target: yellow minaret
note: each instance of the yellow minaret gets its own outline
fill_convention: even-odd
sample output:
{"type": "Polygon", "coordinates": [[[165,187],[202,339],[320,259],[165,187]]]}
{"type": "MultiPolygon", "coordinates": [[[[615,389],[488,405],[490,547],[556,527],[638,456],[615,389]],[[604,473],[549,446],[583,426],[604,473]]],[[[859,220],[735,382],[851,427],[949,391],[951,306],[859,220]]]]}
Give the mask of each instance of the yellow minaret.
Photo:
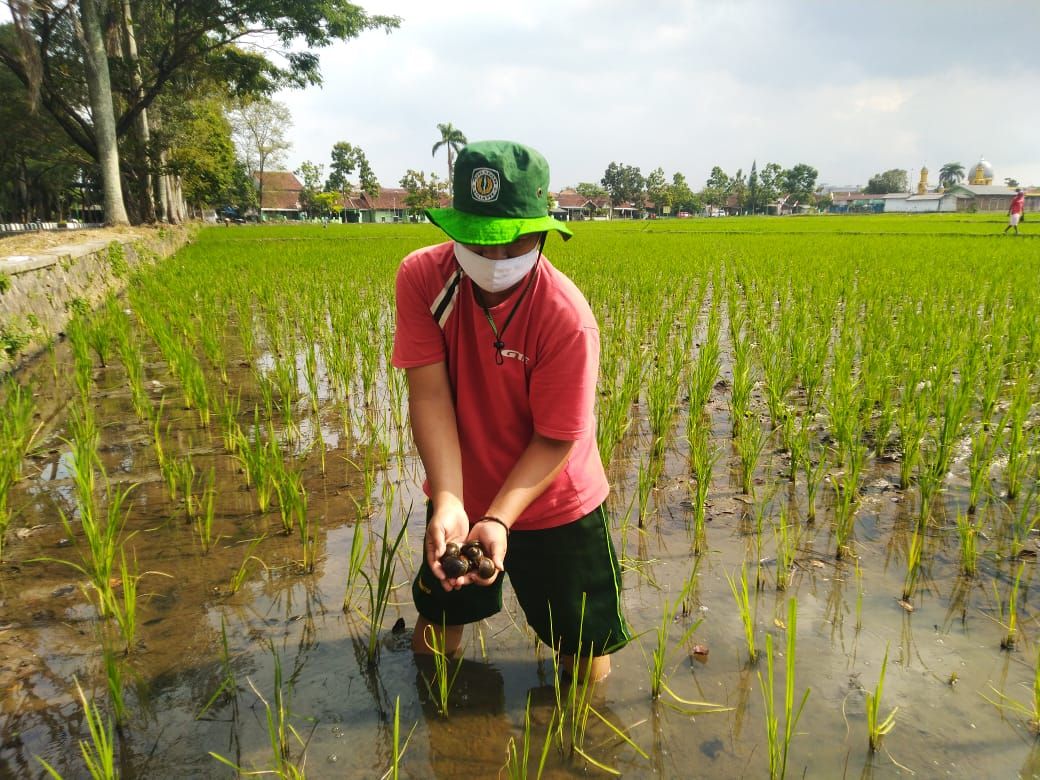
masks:
{"type": "Polygon", "coordinates": [[[922,166],[920,174],[920,180],[917,189],[917,194],[920,195],[926,194],[927,190],[928,173],[929,172],[926,166],[922,166]]]}
{"type": "Polygon", "coordinates": [[[972,171],[969,182],[973,185],[991,185],[993,180],[992,169],[988,162],[987,163],[983,157],[979,161],[972,171]]]}

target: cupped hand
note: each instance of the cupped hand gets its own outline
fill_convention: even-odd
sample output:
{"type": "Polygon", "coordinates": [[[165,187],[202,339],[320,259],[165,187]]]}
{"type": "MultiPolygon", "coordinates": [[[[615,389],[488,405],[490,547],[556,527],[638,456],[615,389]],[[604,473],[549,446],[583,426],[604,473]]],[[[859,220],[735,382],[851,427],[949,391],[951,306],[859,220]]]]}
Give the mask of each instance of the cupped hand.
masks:
{"type": "Polygon", "coordinates": [[[486,586],[496,581],[500,573],[504,571],[504,560],[508,545],[506,529],[500,524],[495,522],[477,522],[470,530],[467,541],[475,541],[480,543],[487,556],[494,562],[496,571],[492,577],[485,579],[479,577],[475,572],[471,571],[462,577],[466,582],[486,586]]]}
{"type": "Polygon", "coordinates": [[[445,590],[454,590],[465,584],[469,575],[453,578],[447,578],[439,560],[444,555],[447,542],[454,542],[460,545],[466,540],[469,529],[469,520],[462,505],[458,504],[435,509],[427,526],[424,544],[427,564],[445,590]]]}

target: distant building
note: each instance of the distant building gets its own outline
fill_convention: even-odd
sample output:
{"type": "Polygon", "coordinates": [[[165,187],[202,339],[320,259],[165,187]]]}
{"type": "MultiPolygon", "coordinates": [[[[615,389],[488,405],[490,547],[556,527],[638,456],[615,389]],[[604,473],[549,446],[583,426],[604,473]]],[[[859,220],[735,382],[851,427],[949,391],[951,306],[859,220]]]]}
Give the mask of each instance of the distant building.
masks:
{"type": "Polygon", "coordinates": [[[301,214],[300,196],[304,187],[292,172],[284,171],[267,171],[262,174],[254,174],[253,181],[259,190],[262,178],[263,186],[260,208],[261,222],[272,218],[291,219],[299,219],[301,214]]]}
{"type": "MultiPolygon", "coordinates": [[[[407,206],[408,190],[403,188],[388,188],[382,187],[374,197],[362,192],[352,193],[345,201],[341,199],[340,204],[343,214],[343,221],[353,223],[385,223],[426,221],[423,211],[411,209],[407,206]]],[[[450,206],[450,198],[446,196],[441,198],[440,206],[450,206]]]]}
{"type": "Polygon", "coordinates": [[[565,188],[554,196],[556,203],[552,213],[555,217],[564,221],[577,221],[593,219],[599,213],[609,209],[609,199],[605,197],[597,198],[587,198],[581,195],[573,188],[565,188]]]}

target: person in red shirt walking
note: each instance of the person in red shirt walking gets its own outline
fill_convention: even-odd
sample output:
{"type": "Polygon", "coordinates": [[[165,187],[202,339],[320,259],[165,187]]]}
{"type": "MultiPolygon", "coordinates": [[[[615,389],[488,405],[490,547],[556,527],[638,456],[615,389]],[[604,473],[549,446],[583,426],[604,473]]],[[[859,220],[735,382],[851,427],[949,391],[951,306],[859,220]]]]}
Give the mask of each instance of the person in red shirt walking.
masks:
{"type": "Polygon", "coordinates": [[[452,655],[460,649],[464,625],[486,618],[502,609],[502,576],[507,573],[527,620],[541,640],[560,653],[563,669],[572,670],[576,656],[592,681],[610,673],[609,655],[632,638],[621,611],[621,574],[603,505],[609,489],[596,444],[594,407],[599,361],[599,330],[588,303],[576,286],[541,254],[550,230],[569,240],[572,230],[548,214],[549,165],[537,151],[510,141],[473,142],[460,151],[455,165],[452,207],[427,210],[426,215],[453,240],[418,250],[404,259],[396,276],[396,326],[392,364],[406,371],[412,434],[426,474],[427,518],[423,560],[411,590],[419,615],[411,643],[416,654],[430,653],[432,636],[452,655]],[[495,568],[486,579],[473,572],[449,577],[440,561],[450,543],[462,545],[468,541],[480,542],[495,568]]]}
{"type": "Polygon", "coordinates": [[[1025,203],[1025,194],[1023,189],[1019,187],[1011,201],[1009,209],[1009,224],[1005,227],[1004,234],[1006,234],[1009,229],[1014,228],[1015,234],[1018,235],[1019,231],[1018,225],[1023,219],[1025,203]]]}

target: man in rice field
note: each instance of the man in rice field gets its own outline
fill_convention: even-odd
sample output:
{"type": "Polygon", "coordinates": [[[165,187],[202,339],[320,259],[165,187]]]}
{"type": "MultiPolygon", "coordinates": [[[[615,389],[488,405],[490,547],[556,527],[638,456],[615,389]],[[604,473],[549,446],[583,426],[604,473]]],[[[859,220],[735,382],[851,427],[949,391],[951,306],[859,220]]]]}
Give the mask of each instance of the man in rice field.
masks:
{"type": "Polygon", "coordinates": [[[1006,234],[1009,229],[1013,228],[1017,236],[1019,232],[1018,224],[1022,221],[1024,216],[1025,194],[1023,188],[1018,188],[1015,195],[1012,199],[1009,209],[1009,224],[1005,227],[1004,234],[1006,234]]]}
{"type": "Polygon", "coordinates": [[[541,639],[560,653],[564,669],[571,670],[575,656],[594,681],[610,673],[609,654],[631,639],[620,608],[620,573],[603,504],[609,489],[596,444],[594,406],[599,357],[599,331],[583,294],[541,254],[550,230],[569,240],[572,230],[548,215],[549,169],[544,157],[534,150],[510,141],[472,142],[460,152],[455,166],[452,207],[429,209],[425,214],[453,240],[414,252],[404,259],[397,275],[393,366],[406,370],[412,433],[426,473],[427,521],[423,560],[411,590],[419,615],[411,643],[416,654],[431,653],[431,645],[458,652],[464,625],[489,617],[502,609],[502,574],[508,574],[526,618],[541,639]],[[473,571],[452,578],[440,564],[449,544],[476,540],[495,564],[486,580],[473,571]]]}

